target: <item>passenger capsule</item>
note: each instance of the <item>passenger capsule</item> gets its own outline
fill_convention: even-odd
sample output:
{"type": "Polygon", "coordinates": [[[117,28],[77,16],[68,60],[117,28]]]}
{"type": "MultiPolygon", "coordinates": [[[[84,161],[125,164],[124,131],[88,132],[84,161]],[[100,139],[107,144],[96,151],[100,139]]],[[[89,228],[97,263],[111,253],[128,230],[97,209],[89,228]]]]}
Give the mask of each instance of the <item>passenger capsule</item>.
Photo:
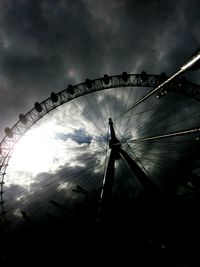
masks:
{"type": "Polygon", "coordinates": [[[92,83],[90,79],[86,79],[85,82],[86,87],[89,89],[91,89],[92,85],[92,83]]]}
{"type": "Polygon", "coordinates": [[[108,85],[110,80],[109,76],[106,74],[103,76],[103,81],[105,85],[108,85]]]}
{"type": "Polygon", "coordinates": [[[36,102],[34,105],[36,110],[38,111],[36,112],[40,112],[38,113],[42,112],[42,107],[40,103],[36,102]]]}
{"type": "Polygon", "coordinates": [[[51,99],[53,103],[54,101],[54,103],[58,102],[58,97],[56,93],[52,92],[51,95],[51,99]]]}
{"type": "Polygon", "coordinates": [[[12,129],[11,129],[8,127],[6,127],[5,130],[6,135],[10,138],[13,138],[13,134],[12,129]]]}
{"type": "Polygon", "coordinates": [[[126,83],[128,80],[128,76],[127,72],[123,72],[121,76],[123,81],[126,83]]]}
{"type": "Polygon", "coordinates": [[[27,123],[27,119],[25,115],[23,114],[19,114],[19,118],[22,123],[25,124],[27,123]]]}
{"type": "Polygon", "coordinates": [[[141,77],[141,81],[144,82],[146,82],[148,78],[147,73],[144,71],[142,71],[140,77],[141,77]]]}
{"type": "Polygon", "coordinates": [[[72,85],[68,85],[68,89],[67,89],[69,93],[69,94],[73,95],[74,93],[74,89],[72,85]]]}

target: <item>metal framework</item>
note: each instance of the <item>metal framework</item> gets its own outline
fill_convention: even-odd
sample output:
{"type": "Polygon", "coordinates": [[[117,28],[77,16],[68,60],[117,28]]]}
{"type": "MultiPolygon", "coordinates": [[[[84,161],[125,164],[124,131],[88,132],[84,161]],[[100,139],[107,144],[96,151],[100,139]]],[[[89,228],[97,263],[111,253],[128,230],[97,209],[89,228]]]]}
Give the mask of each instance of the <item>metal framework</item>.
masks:
{"type": "Polygon", "coordinates": [[[156,184],[147,176],[133,159],[129,156],[125,150],[121,148],[121,144],[119,140],[117,139],[113,125],[113,122],[111,118],[109,118],[110,137],[109,146],[110,150],[111,150],[103,184],[103,186],[100,198],[100,208],[99,213],[100,211],[99,218],[101,220],[106,220],[109,218],[111,205],[113,187],[114,183],[115,165],[115,161],[121,158],[125,161],[132,171],[135,176],[135,177],[146,191],[150,194],[156,194],[158,193],[158,189],[156,184]]]}
{"type": "MultiPolygon", "coordinates": [[[[12,128],[6,128],[5,131],[6,135],[0,143],[0,202],[1,208],[0,219],[6,220],[6,211],[4,205],[3,191],[4,183],[4,178],[9,160],[16,144],[23,135],[39,120],[48,113],[61,105],[78,97],[101,90],[122,87],[150,87],[154,88],[157,87],[165,81],[167,77],[163,72],[161,75],[155,75],[147,74],[144,71],[140,74],[128,74],[124,72],[120,75],[111,76],[105,75],[101,78],[91,80],[87,78],[84,82],[74,86],[70,85],[65,89],[57,93],[51,93],[51,96],[40,103],[36,102],[33,108],[25,114],[20,114],[19,119],[12,128]]],[[[167,94],[165,93],[172,90],[174,91],[185,94],[190,97],[200,100],[200,86],[184,79],[179,79],[172,82],[166,87],[159,87],[158,93],[158,97],[167,94]]],[[[121,155],[125,158],[124,152],[120,151],[121,155]]]]}

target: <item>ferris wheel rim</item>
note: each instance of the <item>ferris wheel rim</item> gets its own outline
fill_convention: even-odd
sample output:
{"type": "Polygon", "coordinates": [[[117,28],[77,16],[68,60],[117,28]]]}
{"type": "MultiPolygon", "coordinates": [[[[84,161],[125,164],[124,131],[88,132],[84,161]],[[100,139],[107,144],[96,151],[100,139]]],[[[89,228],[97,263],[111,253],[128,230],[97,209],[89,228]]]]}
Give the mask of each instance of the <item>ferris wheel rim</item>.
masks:
{"type": "MultiPolygon", "coordinates": [[[[50,97],[47,98],[41,102],[36,102],[34,107],[28,111],[25,115],[21,114],[19,116],[21,115],[20,119],[15,123],[11,129],[7,128],[9,130],[0,143],[0,199],[1,211],[0,218],[6,222],[6,211],[4,207],[3,191],[4,183],[4,178],[6,174],[6,170],[8,163],[16,144],[23,136],[33,125],[47,114],[53,110],[66,103],[76,98],[92,93],[102,90],[105,90],[113,88],[126,87],[154,87],[159,85],[161,75],[148,74],[147,75],[145,71],[140,74],[128,74],[124,72],[120,75],[109,76],[105,74],[103,77],[99,78],[93,80],[87,79],[83,82],[73,86],[69,84],[68,88],[62,90],[57,93],[52,93],[50,97]]],[[[181,93],[187,94],[188,96],[193,97],[197,100],[200,100],[196,93],[200,89],[199,85],[186,81],[186,83],[196,88],[191,92],[181,91],[178,84],[175,90],[176,92],[181,93]]]]}

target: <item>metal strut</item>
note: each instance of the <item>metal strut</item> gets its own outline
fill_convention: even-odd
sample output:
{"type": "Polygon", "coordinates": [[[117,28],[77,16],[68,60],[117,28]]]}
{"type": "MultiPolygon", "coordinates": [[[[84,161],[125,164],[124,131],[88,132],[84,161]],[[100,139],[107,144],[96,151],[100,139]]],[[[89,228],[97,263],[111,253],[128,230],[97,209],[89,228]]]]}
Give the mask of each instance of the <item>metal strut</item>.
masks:
{"type": "Polygon", "coordinates": [[[104,178],[103,186],[100,199],[100,208],[99,212],[101,220],[102,219],[107,219],[111,210],[111,205],[113,190],[115,170],[115,160],[117,160],[121,158],[125,161],[130,168],[134,174],[136,178],[140,183],[144,189],[146,191],[151,194],[158,192],[158,189],[154,182],[150,180],[150,178],[146,175],[132,158],[121,148],[121,144],[119,140],[117,139],[113,125],[112,119],[110,117],[109,120],[110,136],[109,147],[111,150],[110,156],[108,162],[104,178]]]}
{"type": "Polygon", "coordinates": [[[101,191],[100,202],[99,216],[101,220],[102,219],[108,218],[110,209],[111,208],[111,204],[113,189],[115,170],[115,160],[120,158],[119,150],[121,146],[120,142],[117,138],[114,130],[113,123],[111,118],[109,118],[110,139],[109,143],[109,147],[111,150],[110,156],[108,162],[104,178],[102,192],[101,191]]]}

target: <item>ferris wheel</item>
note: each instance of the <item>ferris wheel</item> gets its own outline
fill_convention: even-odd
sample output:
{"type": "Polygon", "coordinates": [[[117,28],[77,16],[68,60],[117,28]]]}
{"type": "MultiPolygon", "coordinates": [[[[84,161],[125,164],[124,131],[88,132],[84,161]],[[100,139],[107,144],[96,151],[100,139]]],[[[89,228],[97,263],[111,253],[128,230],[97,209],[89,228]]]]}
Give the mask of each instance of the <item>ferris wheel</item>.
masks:
{"type": "Polygon", "coordinates": [[[65,89],[57,93],[52,92],[50,97],[40,103],[36,102],[31,110],[25,114],[20,114],[17,123],[11,128],[5,128],[6,135],[0,143],[0,186],[1,224],[10,229],[15,229],[29,223],[44,224],[55,219],[59,221],[72,215],[91,216],[97,218],[106,217],[112,210],[119,215],[119,209],[124,215],[124,207],[130,212],[135,199],[141,199],[148,194],[156,194],[162,190],[179,192],[179,183],[183,176],[192,177],[193,186],[197,181],[199,173],[197,162],[196,173],[189,164],[180,168],[176,168],[181,159],[187,161],[192,157],[198,160],[198,152],[200,127],[198,118],[200,114],[200,86],[188,81],[184,78],[173,79],[164,73],[160,75],[151,75],[144,71],[139,74],[128,74],[124,72],[120,75],[111,76],[105,75],[101,78],[93,80],[87,79],[82,83],[74,86],[70,85],[65,89]]]}
{"type": "MultiPolygon", "coordinates": [[[[24,115],[19,114],[19,120],[11,129],[5,128],[6,134],[1,143],[1,219],[11,228],[27,220],[44,220],[54,216],[60,216],[72,208],[76,202],[80,202],[83,197],[95,197],[102,202],[108,202],[109,197],[114,194],[115,198],[122,196],[128,201],[147,191],[164,187],[170,183],[169,179],[176,179],[173,175],[177,162],[181,157],[197,146],[199,135],[198,117],[200,112],[199,95],[200,87],[184,79],[179,79],[154,95],[146,99],[135,108],[128,110],[133,102],[137,102],[167,78],[165,74],[157,75],[149,75],[144,72],[140,74],[128,74],[124,72],[122,75],[112,76],[106,75],[102,78],[93,80],[88,79],[83,83],[73,86],[69,85],[68,88],[57,93],[51,93],[50,97],[40,103],[35,103],[34,108],[24,115]]],[[[101,204],[105,206],[109,204],[101,204]]]]}

